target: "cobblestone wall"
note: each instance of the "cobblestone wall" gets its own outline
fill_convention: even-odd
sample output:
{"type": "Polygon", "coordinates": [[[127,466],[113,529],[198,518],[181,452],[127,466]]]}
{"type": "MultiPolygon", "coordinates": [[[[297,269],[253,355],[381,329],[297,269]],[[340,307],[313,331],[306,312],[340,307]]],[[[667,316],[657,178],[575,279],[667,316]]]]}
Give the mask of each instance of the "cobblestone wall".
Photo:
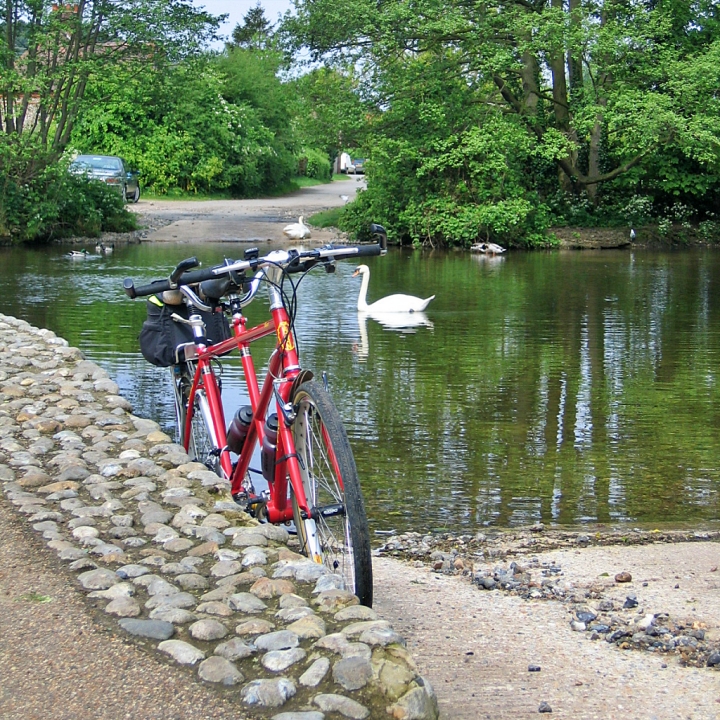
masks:
{"type": "Polygon", "coordinates": [[[229,495],[229,486],[200,464],[194,463],[153,421],[137,417],[109,374],[52,333],[0,314],[0,480],[6,497],[68,567],[68,578],[126,633],[175,663],[196,668],[198,681],[211,683],[236,696],[245,716],[281,720],[318,720],[341,717],[436,720],[437,704],[431,685],[419,675],[402,637],[384,620],[342,588],[342,579],[294,551],[294,539],[283,527],[261,524],[240,510],[229,495]]]}

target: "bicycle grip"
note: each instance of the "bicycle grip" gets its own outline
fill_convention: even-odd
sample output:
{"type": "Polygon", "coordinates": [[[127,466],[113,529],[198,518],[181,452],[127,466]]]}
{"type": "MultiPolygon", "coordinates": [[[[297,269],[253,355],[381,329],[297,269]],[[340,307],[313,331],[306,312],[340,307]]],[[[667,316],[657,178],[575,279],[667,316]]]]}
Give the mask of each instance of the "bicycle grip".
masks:
{"type": "MultiPolygon", "coordinates": [[[[124,291],[132,300],[137,297],[146,296],[163,292],[169,290],[176,289],[176,283],[173,283],[169,280],[162,280],[154,281],[149,284],[135,287],[132,278],[126,278],[123,283],[124,291]]],[[[222,274],[216,274],[214,270],[223,266],[216,266],[192,272],[186,272],[181,275],[181,285],[193,285],[208,280],[215,280],[226,276],[222,274]]]]}
{"type": "Polygon", "coordinates": [[[363,245],[357,246],[357,252],[356,256],[378,256],[382,254],[383,248],[379,243],[374,245],[363,245]]]}
{"type": "Polygon", "coordinates": [[[169,280],[172,285],[176,285],[178,281],[184,273],[192,268],[199,266],[200,264],[199,260],[194,256],[181,261],[173,271],[170,276],[169,280]]]}
{"type": "Polygon", "coordinates": [[[166,291],[172,289],[172,288],[168,280],[159,281],[155,281],[149,284],[136,287],[132,278],[126,278],[123,283],[124,292],[133,300],[137,297],[146,296],[166,291]]]}

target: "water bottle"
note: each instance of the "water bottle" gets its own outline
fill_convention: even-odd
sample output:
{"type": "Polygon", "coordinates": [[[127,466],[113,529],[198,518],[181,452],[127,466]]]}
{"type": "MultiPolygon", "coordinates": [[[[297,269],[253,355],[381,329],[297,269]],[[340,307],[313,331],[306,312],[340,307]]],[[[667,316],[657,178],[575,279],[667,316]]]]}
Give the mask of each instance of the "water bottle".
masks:
{"type": "Polygon", "coordinates": [[[273,413],[267,417],[264,428],[265,434],[261,449],[261,462],[262,472],[264,477],[268,483],[274,482],[275,468],[275,457],[277,441],[278,421],[277,414],[273,413]]]}
{"type": "Polygon", "coordinates": [[[240,454],[251,425],[253,417],[251,406],[243,406],[236,413],[228,429],[227,436],[227,445],[230,451],[236,454],[240,454]]]}

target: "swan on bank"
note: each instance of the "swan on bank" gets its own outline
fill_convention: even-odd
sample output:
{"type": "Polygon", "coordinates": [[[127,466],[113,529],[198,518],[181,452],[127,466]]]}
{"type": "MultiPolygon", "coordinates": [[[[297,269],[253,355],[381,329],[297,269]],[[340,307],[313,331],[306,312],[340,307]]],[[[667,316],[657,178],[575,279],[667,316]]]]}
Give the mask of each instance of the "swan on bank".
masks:
{"type": "Polygon", "coordinates": [[[303,223],[304,216],[300,216],[298,223],[293,223],[288,225],[283,229],[283,233],[288,237],[295,240],[309,238],[311,237],[311,232],[309,227],[303,223]]]}

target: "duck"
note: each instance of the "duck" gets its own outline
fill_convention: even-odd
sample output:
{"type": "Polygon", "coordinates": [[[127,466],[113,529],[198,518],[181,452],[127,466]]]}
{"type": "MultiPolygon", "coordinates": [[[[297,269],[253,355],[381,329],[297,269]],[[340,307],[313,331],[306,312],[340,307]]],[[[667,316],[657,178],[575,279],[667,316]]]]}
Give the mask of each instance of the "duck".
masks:
{"type": "Polygon", "coordinates": [[[89,252],[85,249],[81,249],[83,250],[73,250],[68,253],[69,257],[74,258],[83,258],[89,255],[89,252]]]}
{"type": "Polygon", "coordinates": [[[106,245],[100,241],[95,247],[95,252],[101,254],[107,255],[112,253],[114,249],[114,244],[106,245]]]}
{"type": "Polygon", "coordinates": [[[299,216],[299,223],[293,223],[288,225],[283,229],[283,233],[288,237],[292,239],[303,239],[311,237],[311,232],[309,227],[304,224],[304,216],[299,216]]]}
{"type": "Polygon", "coordinates": [[[425,299],[403,294],[394,294],[381,299],[369,305],[366,301],[367,290],[369,285],[370,271],[368,265],[360,265],[355,268],[352,278],[362,274],[362,282],[357,304],[357,309],[362,312],[375,313],[408,313],[424,311],[430,302],[434,299],[435,295],[425,299]]]}

